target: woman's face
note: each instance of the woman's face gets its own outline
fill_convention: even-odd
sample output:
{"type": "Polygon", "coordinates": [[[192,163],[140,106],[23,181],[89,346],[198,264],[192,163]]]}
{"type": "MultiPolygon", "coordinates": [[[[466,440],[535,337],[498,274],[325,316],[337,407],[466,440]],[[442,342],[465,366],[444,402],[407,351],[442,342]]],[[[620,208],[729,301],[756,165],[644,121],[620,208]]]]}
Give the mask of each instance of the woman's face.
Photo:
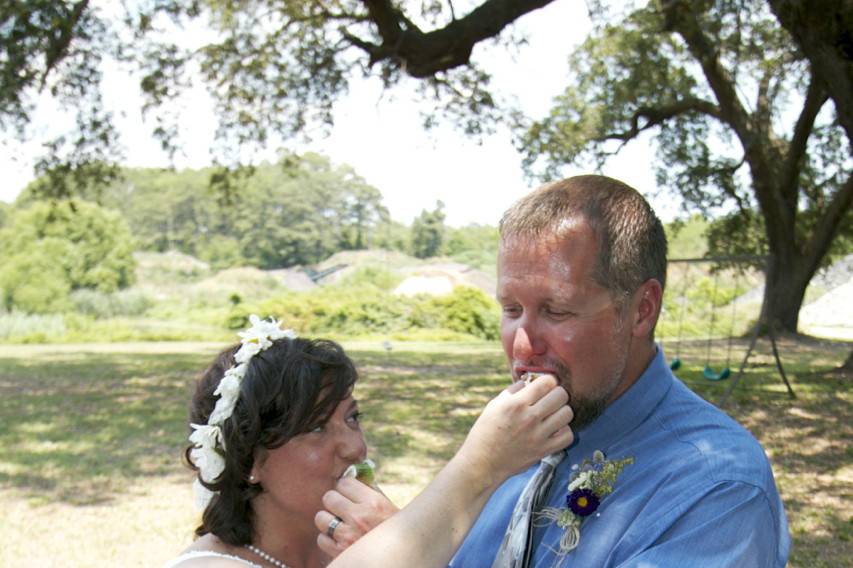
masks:
{"type": "Polygon", "coordinates": [[[359,421],[358,402],[350,396],[338,404],[327,423],[313,431],[295,436],[281,447],[265,451],[257,457],[252,473],[264,491],[255,498],[256,509],[274,507],[278,514],[304,516],[313,527],[313,517],[322,507],[321,499],[324,493],[334,488],[339,479],[350,465],[362,461],[366,456],[366,445],[359,421]]]}

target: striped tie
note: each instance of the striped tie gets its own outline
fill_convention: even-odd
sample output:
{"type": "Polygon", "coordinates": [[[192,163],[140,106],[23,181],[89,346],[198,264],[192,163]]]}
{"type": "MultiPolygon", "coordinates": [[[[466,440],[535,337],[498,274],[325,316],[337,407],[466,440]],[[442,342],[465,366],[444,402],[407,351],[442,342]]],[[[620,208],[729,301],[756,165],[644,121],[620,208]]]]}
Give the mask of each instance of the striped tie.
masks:
{"type": "Polygon", "coordinates": [[[535,474],[530,480],[519,498],[513,511],[511,519],[500,547],[491,568],[528,568],[530,555],[530,542],[532,535],[532,526],[531,519],[533,512],[539,509],[547,493],[554,476],[556,467],[566,455],[566,451],[559,451],[544,458],[535,474]]]}

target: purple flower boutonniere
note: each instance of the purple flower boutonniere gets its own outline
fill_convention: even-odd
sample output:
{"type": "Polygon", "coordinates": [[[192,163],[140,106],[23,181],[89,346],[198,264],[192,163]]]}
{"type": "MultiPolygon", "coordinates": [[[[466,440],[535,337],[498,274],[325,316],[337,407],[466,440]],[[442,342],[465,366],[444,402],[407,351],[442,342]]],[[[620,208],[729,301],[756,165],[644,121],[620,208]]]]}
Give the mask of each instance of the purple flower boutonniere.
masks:
{"type": "Polygon", "coordinates": [[[586,459],[579,465],[574,466],[567,489],[565,508],[548,507],[538,514],[538,520],[544,519],[548,522],[556,522],[558,526],[565,530],[560,542],[559,555],[563,556],[576,548],[579,544],[581,524],[585,518],[596,512],[604,498],[612,492],[618,476],[626,465],[634,463],[634,457],[629,457],[611,461],[606,459],[602,451],[596,450],[593,454],[592,460],[586,459]]]}

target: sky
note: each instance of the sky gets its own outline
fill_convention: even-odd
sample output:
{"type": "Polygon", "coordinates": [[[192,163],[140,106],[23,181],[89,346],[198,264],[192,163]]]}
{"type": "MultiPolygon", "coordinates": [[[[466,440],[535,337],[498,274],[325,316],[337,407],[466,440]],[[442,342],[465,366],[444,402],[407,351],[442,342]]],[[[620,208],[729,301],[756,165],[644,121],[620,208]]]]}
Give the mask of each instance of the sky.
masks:
{"type": "MultiPolygon", "coordinates": [[[[413,81],[384,95],[378,80],[359,80],[352,82],[349,95],[335,104],[334,125],[327,137],[288,147],[298,152],[312,150],[329,156],[335,164],[347,164],[380,191],[393,219],[409,224],[423,209],[433,209],[438,200],[444,202],[448,225],[461,226],[473,223],[495,225],[506,208],[537,185],[523,177],[520,155],[513,146],[509,130],[502,128],[479,143],[445,123],[426,133],[422,127],[421,109],[408,98],[413,81]]],[[[567,55],[586,35],[590,26],[585,3],[577,0],[559,0],[520,19],[515,26],[527,36],[529,43],[513,56],[490,45],[477,45],[473,56],[494,73],[493,84],[504,93],[517,97],[523,111],[531,117],[542,117],[568,80],[567,55]]],[[[170,162],[150,133],[154,126],[140,116],[141,99],[135,79],[110,66],[105,71],[104,85],[108,103],[113,106],[126,158],[124,164],[135,167],[166,167],[170,162]]],[[[174,159],[176,168],[200,168],[211,164],[209,150],[215,126],[211,104],[201,84],[187,95],[181,113],[182,153],[174,159]]],[[[651,149],[645,139],[630,144],[602,170],[649,195],[655,188],[651,149]]],[[[5,180],[0,186],[0,200],[11,202],[33,177],[31,164],[40,150],[38,136],[31,143],[1,146],[0,167],[5,180]]],[[[47,135],[69,119],[47,99],[38,104],[32,129],[37,134],[47,135]]],[[[678,213],[675,203],[653,203],[665,222],[678,213]]],[[[280,147],[269,147],[266,159],[274,159],[280,147]]],[[[566,169],[567,176],[589,172],[582,169],[566,169]]]]}

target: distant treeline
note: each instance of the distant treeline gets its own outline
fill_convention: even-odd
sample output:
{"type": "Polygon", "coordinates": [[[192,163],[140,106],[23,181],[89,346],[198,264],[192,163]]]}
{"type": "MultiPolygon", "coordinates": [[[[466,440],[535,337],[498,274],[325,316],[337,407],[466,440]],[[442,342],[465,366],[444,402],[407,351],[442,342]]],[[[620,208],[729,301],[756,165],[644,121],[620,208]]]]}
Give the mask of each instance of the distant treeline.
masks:
{"type": "Polygon", "coordinates": [[[35,180],[11,206],[0,203],[0,308],[44,313],[67,310],[69,294],[81,288],[110,293],[133,284],[133,251],[178,251],[206,261],[215,269],[243,266],[272,269],[314,265],[340,251],[378,248],[402,252],[420,258],[447,256],[476,268],[493,269],[497,248],[497,229],[489,226],[447,227],[441,201],[431,210],[425,210],[409,226],[391,219],[380,192],[347,166],[337,166],[316,153],[301,156],[287,155],[275,164],[264,163],[249,176],[240,178],[240,186],[228,194],[210,189],[211,170],[126,169],[121,180],[95,193],[81,188],[76,193],[84,197],[65,202],[40,202],[38,189],[44,180],[35,180]]]}
{"type": "MultiPolygon", "coordinates": [[[[218,268],[246,265],[267,269],[316,264],[339,251],[377,248],[399,251],[420,258],[461,255],[474,265],[493,264],[496,250],[496,230],[492,227],[473,226],[459,229],[446,228],[442,202],[438,202],[433,210],[424,210],[409,227],[391,219],[379,190],[369,185],[348,166],[335,166],[325,157],[311,153],[300,156],[288,155],[275,164],[262,164],[249,176],[241,179],[240,188],[227,196],[210,189],[211,170],[126,169],[122,180],[96,194],[81,192],[91,201],[118,212],[126,219],[138,250],[161,252],[175,250],[197,257],[218,268]]],[[[35,199],[32,191],[26,190],[15,204],[22,207],[35,199]]]]}

